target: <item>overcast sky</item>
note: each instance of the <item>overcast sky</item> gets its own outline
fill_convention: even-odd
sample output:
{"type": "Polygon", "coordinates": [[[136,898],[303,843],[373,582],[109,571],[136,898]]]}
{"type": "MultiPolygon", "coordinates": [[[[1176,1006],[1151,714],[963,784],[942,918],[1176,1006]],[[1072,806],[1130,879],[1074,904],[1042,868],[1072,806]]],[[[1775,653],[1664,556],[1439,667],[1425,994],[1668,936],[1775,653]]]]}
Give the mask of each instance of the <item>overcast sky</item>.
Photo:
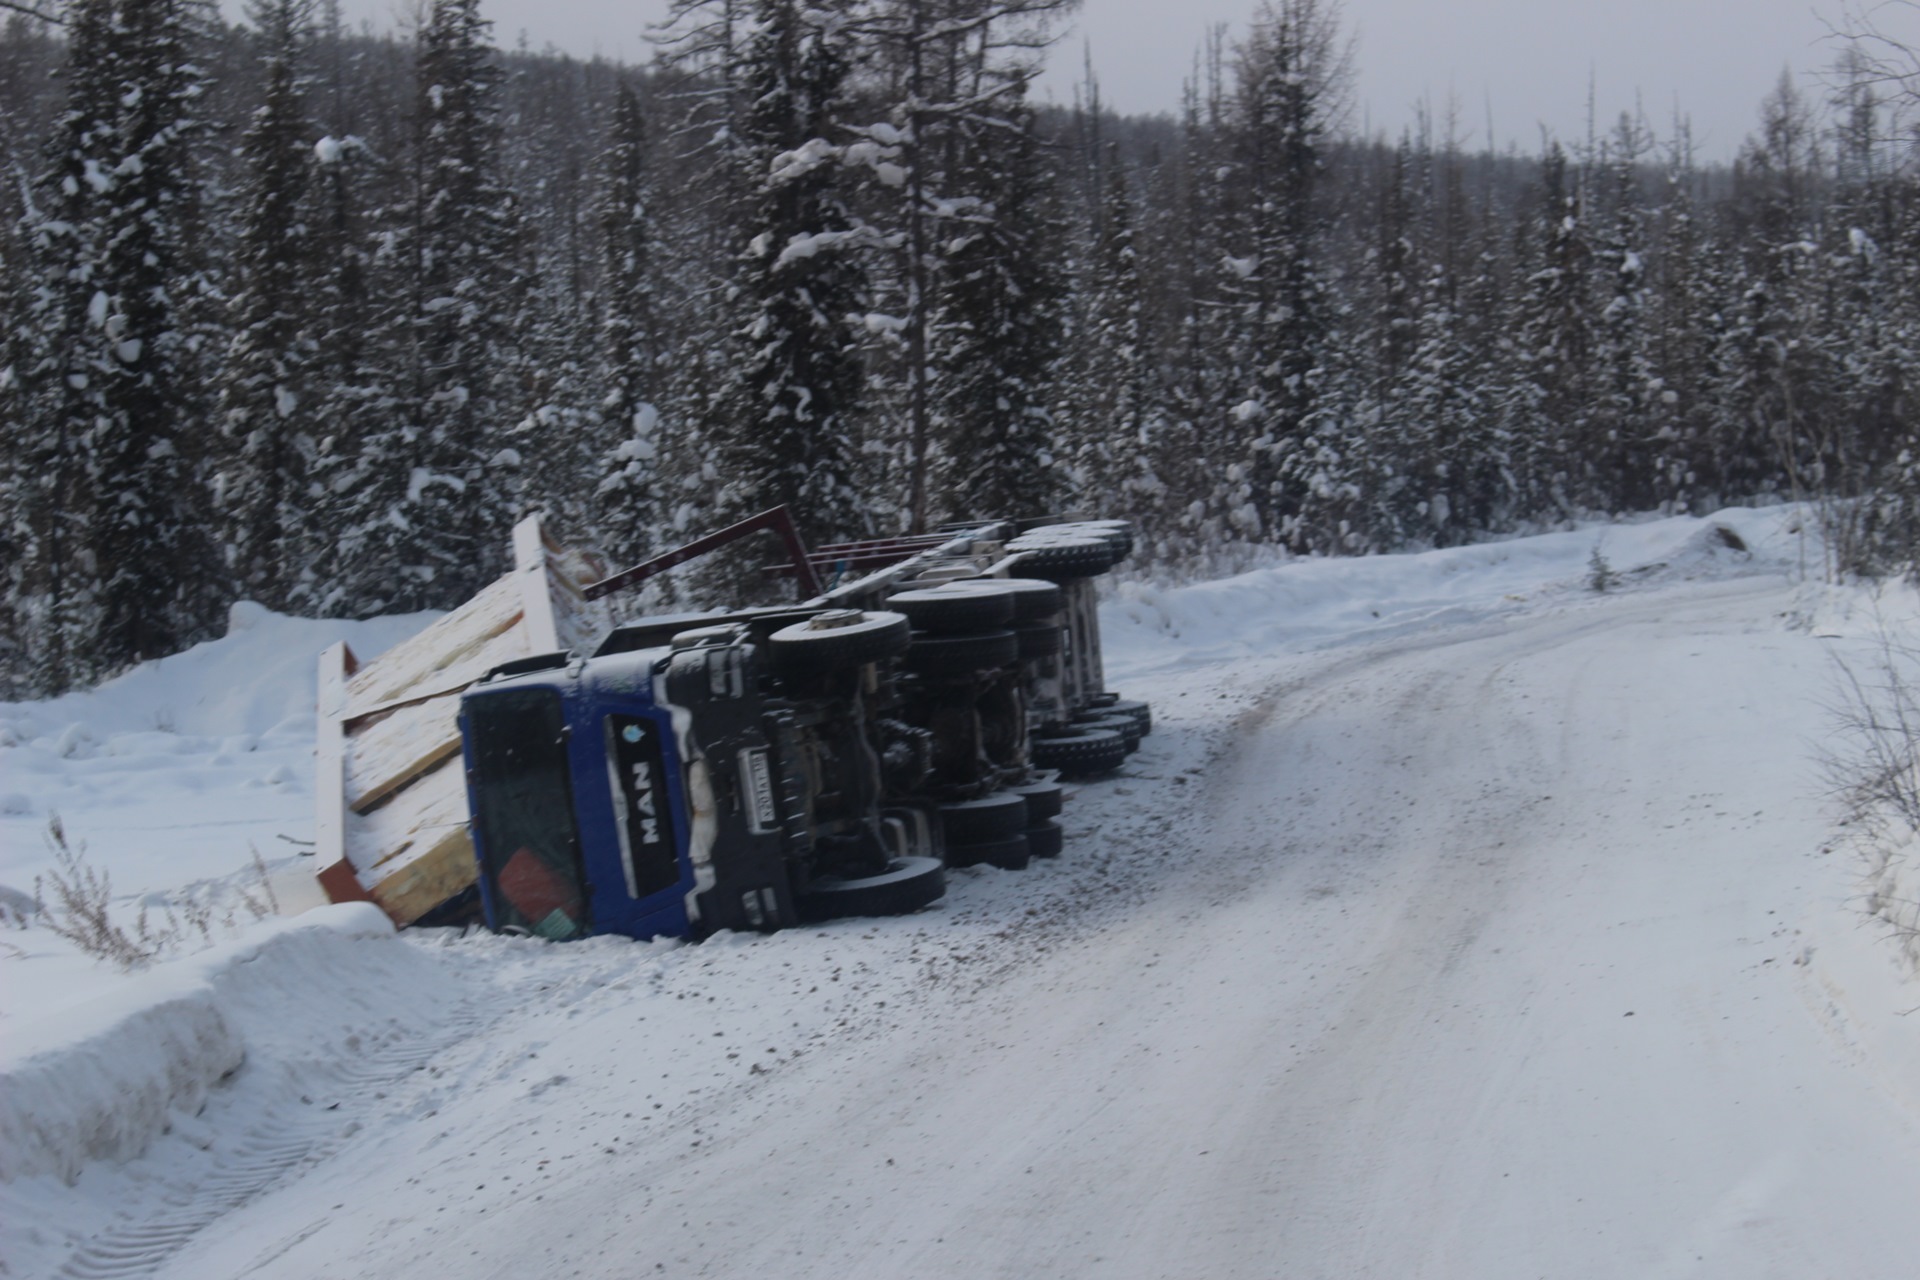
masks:
{"type": "MultiPolygon", "coordinates": [[[[1542,124],[1565,141],[1585,138],[1590,79],[1601,128],[1638,103],[1663,137],[1677,108],[1691,118],[1702,158],[1728,159],[1753,126],[1760,101],[1786,66],[1801,76],[1823,69],[1833,56],[1820,15],[1837,13],[1838,0],[1344,0],[1345,26],[1358,37],[1355,123],[1396,134],[1413,120],[1415,104],[1426,99],[1442,115],[1450,95],[1457,103],[1463,132],[1476,147],[1486,141],[1489,117],[1497,143],[1536,150],[1542,124]]],[[[1174,111],[1207,28],[1220,22],[1242,31],[1258,0],[1085,0],[1073,28],[1054,55],[1042,89],[1057,101],[1070,103],[1088,44],[1106,102],[1124,113],[1174,111]]],[[[666,9],[666,0],[488,0],[500,44],[554,45],[570,53],[642,61],[650,55],[642,33],[666,9]]],[[[343,0],[349,17],[387,27],[406,0],[343,0]]]]}

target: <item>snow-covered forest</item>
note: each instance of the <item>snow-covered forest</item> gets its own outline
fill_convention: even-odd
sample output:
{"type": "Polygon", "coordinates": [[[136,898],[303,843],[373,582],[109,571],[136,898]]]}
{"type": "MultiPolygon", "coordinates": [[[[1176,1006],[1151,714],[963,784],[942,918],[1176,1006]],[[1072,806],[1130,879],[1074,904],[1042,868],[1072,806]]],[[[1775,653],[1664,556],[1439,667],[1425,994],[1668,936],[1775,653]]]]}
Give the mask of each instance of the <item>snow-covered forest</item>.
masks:
{"type": "Polygon", "coordinates": [[[1344,110],[1354,49],[1332,0],[1267,0],[1243,30],[1206,36],[1179,115],[1128,119],[1104,110],[1090,76],[1072,110],[1036,104],[1030,86],[1069,0],[685,0],[646,69],[496,48],[479,0],[435,0],[407,38],[350,33],[326,0],[256,0],[239,26],[201,0],[69,0],[52,24],[13,9],[0,38],[0,566],[0,697],[56,693],[214,634],[236,598],[303,615],[361,617],[456,604],[503,569],[513,519],[544,509],[569,541],[625,562],[773,503],[791,503],[812,541],[924,528],[959,515],[1087,507],[1137,520],[1150,566],[1230,563],[1257,548],[1348,554],[1435,544],[1628,510],[1691,513],[1782,497],[1821,499],[1839,568],[1885,570],[1910,564],[1920,515],[1920,174],[1887,84],[1854,46],[1817,85],[1782,78],[1731,166],[1697,162],[1684,121],[1623,114],[1528,154],[1491,152],[1444,106],[1367,137],[1344,110]]]}

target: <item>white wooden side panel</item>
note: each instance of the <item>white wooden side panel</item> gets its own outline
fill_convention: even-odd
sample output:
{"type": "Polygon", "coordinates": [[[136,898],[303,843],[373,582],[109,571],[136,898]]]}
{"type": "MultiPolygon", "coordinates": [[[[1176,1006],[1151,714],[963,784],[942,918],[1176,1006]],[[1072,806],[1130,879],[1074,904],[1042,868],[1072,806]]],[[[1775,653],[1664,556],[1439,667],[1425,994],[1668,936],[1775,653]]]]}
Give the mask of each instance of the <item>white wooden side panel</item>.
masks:
{"type": "Polygon", "coordinates": [[[590,653],[612,628],[613,611],[607,601],[587,602],[584,586],[605,576],[606,570],[597,559],[561,548],[547,536],[537,515],[521,522],[515,529],[516,572],[521,580],[532,652],[568,651],[590,653]]]}
{"type": "Polygon", "coordinates": [[[577,553],[563,552],[551,557],[547,576],[556,619],[557,647],[590,655],[612,629],[616,618],[611,600],[589,601],[584,596],[584,586],[607,575],[604,566],[577,553]]]}
{"type": "Polygon", "coordinates": [[[523,520],[514,528],[515,576],[519,584],[530,652],[550,652],[563,647],[549,579],[549,550],[542,531],[540,518],[536,515],[523,520]]]}
{"type": "Polygon", "coordinates": [[[319,660],[317,712],[318,724],[315,827],[316,867],[324,868],[339,862],[345,855],[343,822],[346,805],[345,766],[345,736],[340,716],[346,702],[346,687],[355,659],[344,641],[325,649],[319,660]]]}

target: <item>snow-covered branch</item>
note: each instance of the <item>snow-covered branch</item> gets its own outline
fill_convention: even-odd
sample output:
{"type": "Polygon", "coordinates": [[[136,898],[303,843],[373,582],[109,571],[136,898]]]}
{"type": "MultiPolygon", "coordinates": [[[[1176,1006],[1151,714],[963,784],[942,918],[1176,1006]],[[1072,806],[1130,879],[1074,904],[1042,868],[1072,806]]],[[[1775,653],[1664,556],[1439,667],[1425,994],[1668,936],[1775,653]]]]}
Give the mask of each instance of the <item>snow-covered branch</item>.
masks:
{"type": "Polygon", "coordinates": [[[0,12],[18,14],[52,24],[63,25],[65,20],[61,0],[0,0],[0,12]]]}

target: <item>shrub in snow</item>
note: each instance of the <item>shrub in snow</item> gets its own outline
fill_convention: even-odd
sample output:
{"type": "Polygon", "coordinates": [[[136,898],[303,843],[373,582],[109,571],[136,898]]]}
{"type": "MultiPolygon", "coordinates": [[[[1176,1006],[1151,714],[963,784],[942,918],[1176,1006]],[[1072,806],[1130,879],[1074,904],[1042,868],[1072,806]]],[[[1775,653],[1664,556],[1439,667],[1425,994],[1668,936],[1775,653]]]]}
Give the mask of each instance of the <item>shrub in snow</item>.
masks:
{"type": "Polygon", "coordinates": [[[1867,912],[1891,927],[1909,966],[1920,973],[1920,650],[1883,631],[1870,667],[1864,671],[1842,661],[1835,716],[1842,745],[1830,751],[1825,762],[1828,775],[1845,806],[1845,821],[1863,864],[1867,912]]]}
{"type": "Polygon", "coordinates": [[[130,928],[115,918],[109,872],[87,862],[85,846],[70,844],[58,815],[49,820],[46,838],[56,864],[47,876],[36,878],[34,903],[47,928],[85,953],[129,970],[143,967],[164,956],[178,952],[197,937],[201,946],[213,946],[217,927],[230,933],[245,920],[255,922],[279,911],[265,864],[256,849],[251,856],[258,889],[242,885],[230,897],[185,891],[176,899],[158,898],[140,903],[130,928]],[[161,919],[150,918],[149,907],[158,907],[161,919]]]}
{"type": "Polygon", "coordinates": [[[1586,581],[1588,588],[1597,593],[1606,593],[1619,583],[1619,574],[1614,570],[1602,551],[1600,544],[1596,543],[1588,561],[1588,575],[1586,581]]]}
{"type": "Polygon", "coordinates": [[[36,879],[36,897],[47,903],[47,928],[88,954],[111,961],[126,970],[142,966],[156,958],[169,942],[164,931],[153,931],[143,907],[131,932],[112,919],[110,877],[106,871],[86,863],[83,846],[77,849],[69,843],[57,815],[49,821],[46,838],[55,858],[55,869],[46,877],[36,879]]]}

